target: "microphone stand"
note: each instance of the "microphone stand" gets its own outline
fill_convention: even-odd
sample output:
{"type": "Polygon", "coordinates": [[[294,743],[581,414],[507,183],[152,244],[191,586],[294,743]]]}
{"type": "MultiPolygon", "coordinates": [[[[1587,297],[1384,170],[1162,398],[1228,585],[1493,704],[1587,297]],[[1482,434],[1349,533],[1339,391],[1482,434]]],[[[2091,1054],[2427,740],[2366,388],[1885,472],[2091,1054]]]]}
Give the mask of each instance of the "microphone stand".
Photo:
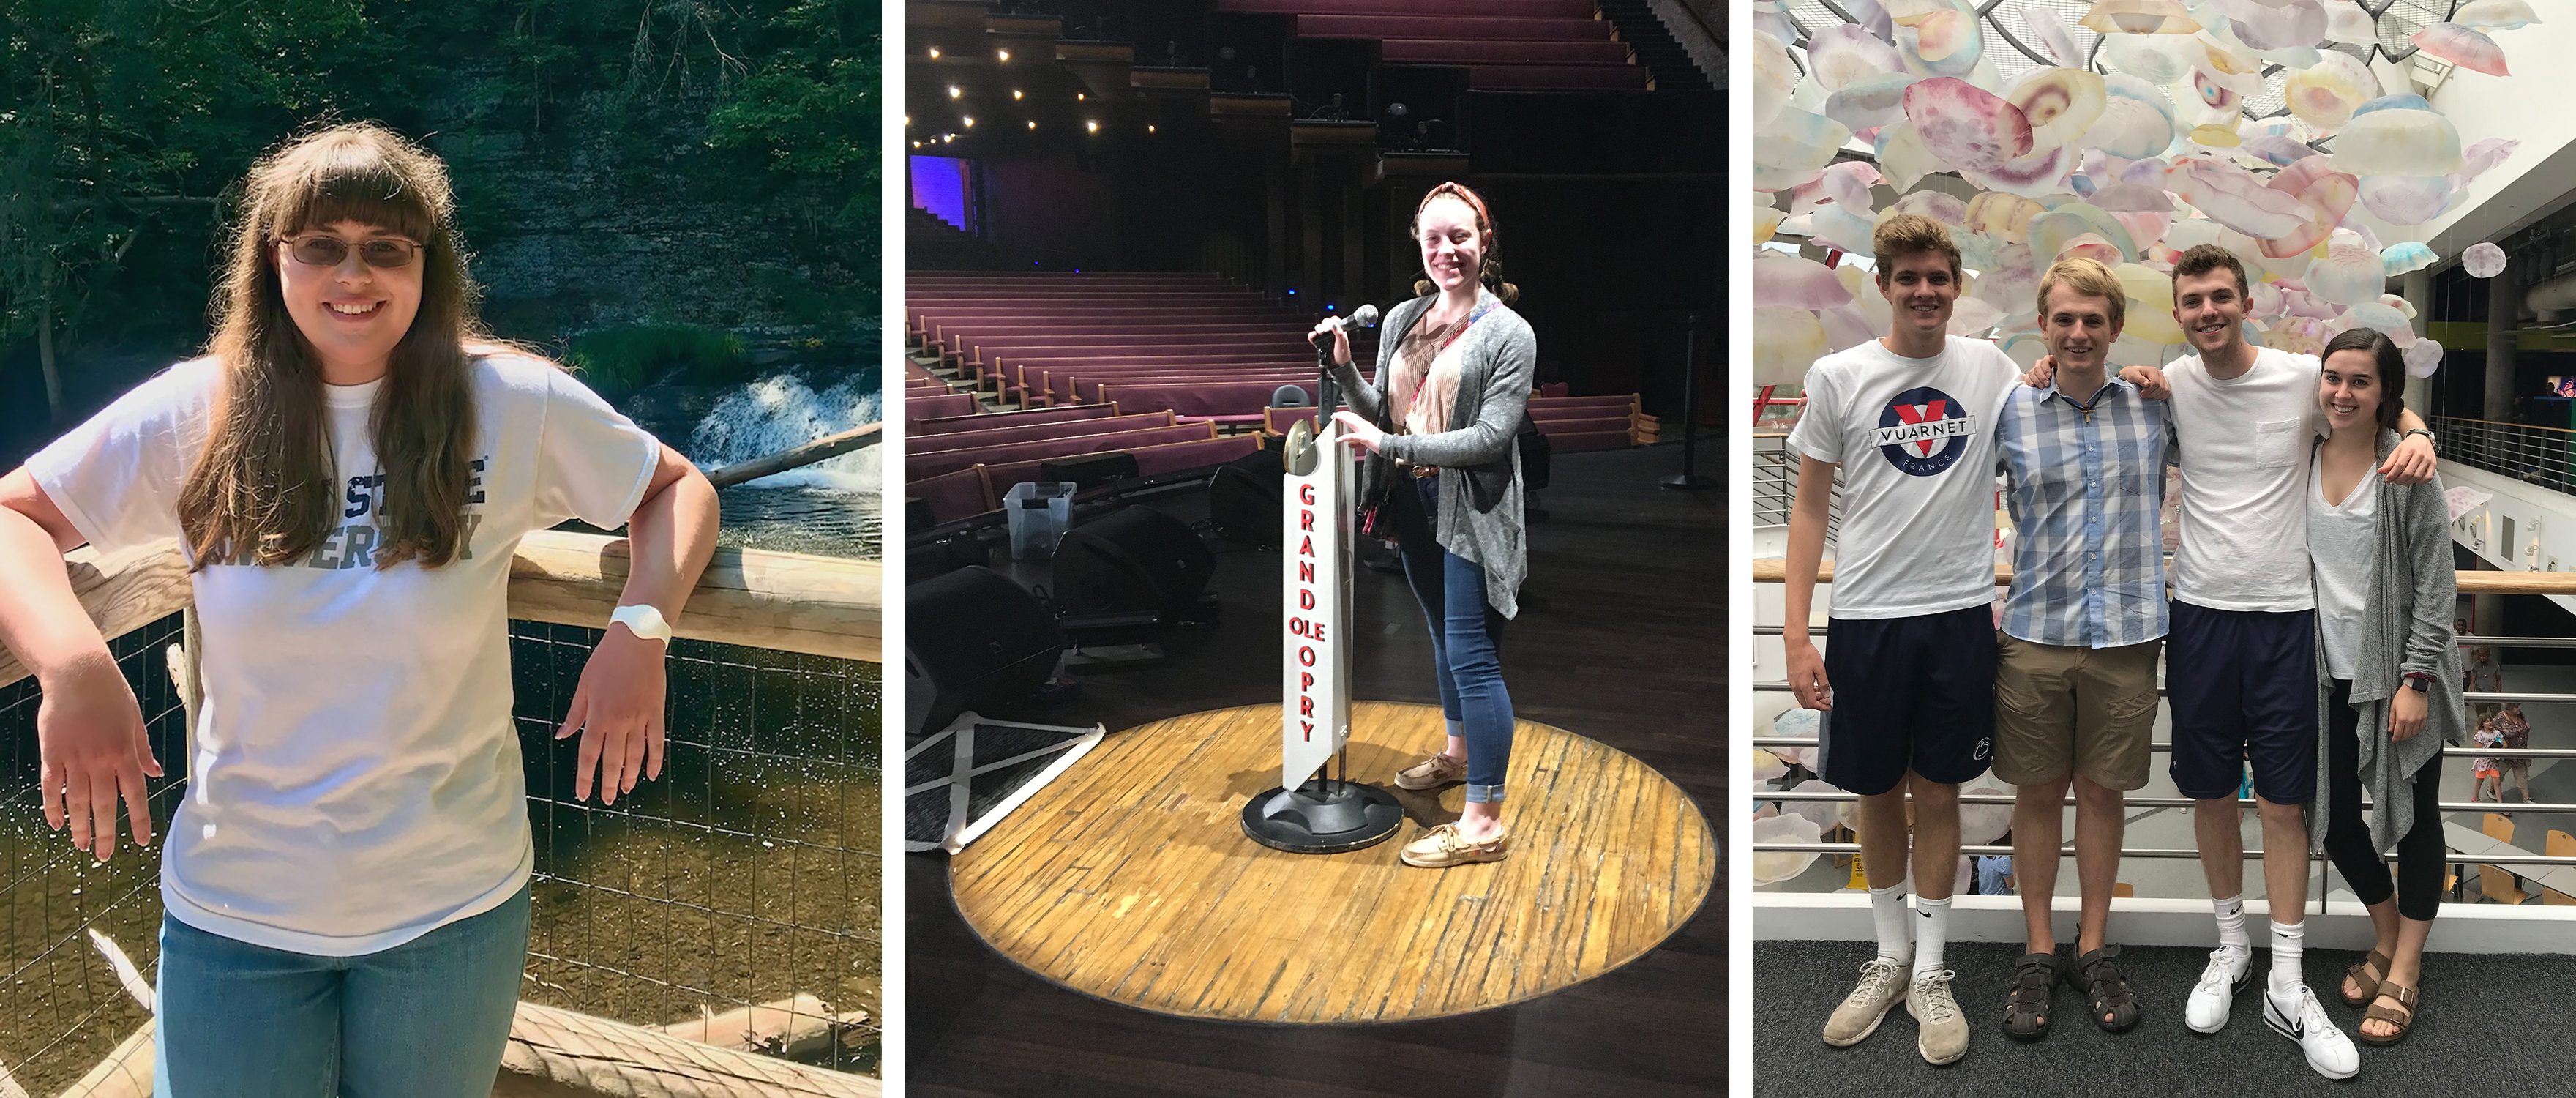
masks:
{"type": "Polygon", "coordinates": [[[1697,417],[1696,375],[1696,336],[1701,317],[1691,316],[1686,323],[1685,334],[1682,458],[1682,472],[1661,478],[1659,484],[1666,489],[1701,490],[1714,486],[1713,479],[1695,473],[1695,452],[1697,417]]]}

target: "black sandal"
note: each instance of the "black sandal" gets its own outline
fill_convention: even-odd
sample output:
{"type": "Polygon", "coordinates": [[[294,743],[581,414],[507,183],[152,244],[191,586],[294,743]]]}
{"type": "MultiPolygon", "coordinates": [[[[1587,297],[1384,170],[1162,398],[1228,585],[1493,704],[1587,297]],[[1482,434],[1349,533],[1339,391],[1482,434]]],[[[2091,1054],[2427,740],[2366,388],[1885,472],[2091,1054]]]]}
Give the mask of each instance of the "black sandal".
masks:
{"type": "Polygon", "coordinates": [[[2013,980],[2009,986],[2003,1024],[2004,1032],[2019,1040],[2030,1041],[2044,1037],[2049,1031],[2048,1015],[2053,1013],[2052,995],[2060,973],[2060,957],[2053,953],[2027,953],[2016,962],[2013,980]]]}
{"type": "Polygon", "coordinates": [[[2119,1033],[2133,1028],[2143,1016],[2138,998],[2128,985],[2119,963],[2121,946],[2107,943],[2103,948],[2081,955],[2075,972],[2069,974],[2069,983],[2087,995],[2093,1020],[2106,1032],[2119,1033]]]}

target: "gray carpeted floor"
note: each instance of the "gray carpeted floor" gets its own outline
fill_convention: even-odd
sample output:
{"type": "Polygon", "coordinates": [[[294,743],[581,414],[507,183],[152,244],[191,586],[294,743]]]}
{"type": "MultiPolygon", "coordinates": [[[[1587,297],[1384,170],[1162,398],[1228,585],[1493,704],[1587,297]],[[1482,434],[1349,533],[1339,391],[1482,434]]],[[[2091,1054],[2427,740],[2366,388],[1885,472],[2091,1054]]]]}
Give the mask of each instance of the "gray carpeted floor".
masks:
{"type": "MultiPolygon", "coordinates": [[[[1833,1049],[1819,1040],[1823,1022],[1851,987],[1874,947],[1864,942],[1764,942],[1754,943],[1754,1093],[1769,1098],[1818,1095],[1846,1098],[1950,1092],[1997,1098],[2031,1095],[2183,1095],[2418,1094],[2576,1093],[2576,1047],[2563,1022],[2576,1015],[2576,957],[2442,954],[2429,959],[2419,1024],[2403,1043],[2391,1048],[2361,1047],[2361,1074],[2337,1084],[2313,1073],[2295,1045],[2263,1024],[2259,995],[2270,952],[2256,949],[2256,980],[2238,999],[2225,1030],[2204,1038],[2182,1024],[2181,1004],[2208,957],[2202,949],[2135,947],[2125,950],[2131,981],[2146,1006],[2138,1027],[2114,1036],[2087,1022],[2081,995],[2061,984],[2055,1002],[2060,1015],[2046,1038],[2024,1045],[2000,1029],[2005,983],[2020,946],[1978,942],[1948,947],[1955,992],[1973,1027],[1968,1056],[1945,1069],[1926,1064],[1916,1050],[1917,1024],[1900,1004],[1868,1039],[1851,1048],[1833,1049]]],[[[2345,1007],[2335,989],[2358,954],[2315,949],[2306,956],[2306,973],[2335,1024],[2354,1035],[2362,1011],[2345,1007]]]]}

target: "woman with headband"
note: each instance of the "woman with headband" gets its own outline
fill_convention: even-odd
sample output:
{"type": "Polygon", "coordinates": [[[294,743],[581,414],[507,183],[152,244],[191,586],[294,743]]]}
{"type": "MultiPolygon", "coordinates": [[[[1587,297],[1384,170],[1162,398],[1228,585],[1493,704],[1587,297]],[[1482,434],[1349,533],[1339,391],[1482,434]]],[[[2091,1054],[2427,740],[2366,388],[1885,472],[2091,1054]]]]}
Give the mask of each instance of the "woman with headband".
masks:
{"type": "Polygon", "coordinates": [[[1335,375],[1352,407],[1334,416],[1346,444],[1393,459],[1397,475],[1378,516],[1394,533],[1408,582],[1426,614],[1447,731],[1446,747],[1395,776],[1402,789],[1429,790],[1464,782],[1466,805],[1458,821],[1435,827],[1400,852],[1407,865],[1438,867],[1503,860],[1510,842],[1500,817],[1515,717],[1501,674],[1498,644],[1502,623],[1517,613],[1516,593],[1526,572],[1522,486],[1517,445],[1535,369],[1535,338],[1528,324],[1511,307],[1518,289],[1500,280],[1494,223],[1482,199],[1463,184],[1442,183],[1419,203],[1412,227],[1428,280],[1416,283],[1417,298],[1393,307],[1383,327],[1375,385],[1362,381],[1351,365],[1348,337],[1340,328],[1318,325],[1317,334],[1330,334],[1335,375]]]}

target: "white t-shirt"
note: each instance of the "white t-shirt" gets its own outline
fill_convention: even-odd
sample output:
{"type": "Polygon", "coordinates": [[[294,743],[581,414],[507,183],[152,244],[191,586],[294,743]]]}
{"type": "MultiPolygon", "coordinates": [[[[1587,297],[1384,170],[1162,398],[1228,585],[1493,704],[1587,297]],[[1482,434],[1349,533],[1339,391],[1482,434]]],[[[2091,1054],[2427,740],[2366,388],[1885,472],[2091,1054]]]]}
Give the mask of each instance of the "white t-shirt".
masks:
{"type": "MultiPolygon", "coordinates": [[[[508,653],[506,599],[509,566],[522,535],[574,518],[612,529],[632,515],[657,464],[659,443],[559,368],[515,355],[481,360],[472,369],[477,426],[465,556],[438,569],[372,566],[382,485],[367,422],[378,384],[327,389],[327,420],[345,522],[304,562],[273,567],[216,563],[193,574],[204,698],[193,733],[187,794],[168,830],[161,880],[168,914],[193,927],[267,948],[345,957],[380,951],[501,904],[525,883],[533,863],[508,653]]],[[[148,380],[26,462],[35,480],[89,542],[106,552],[180,536],[176,495],[203,446],[219,367],[200,358],[148,380]]]]}
{"type": "Polygon", "coordinates": [[[2004,401],[2019,382],[2020,368],[1990,342],[1949,336],[1942,354],[1928,359],[1902,358],[1876,340],[1818,359],[1805,376],[1805,410],[1789,442],[1803,455],[1842,465],[1844,491],[1831,594],[1831,618],[1878,619],[1930,615],[1994,601],[1995,430],[2004,401]]]}
{"type": "Polygon", "coordinates": [[[2180,539],[2170,573],[2176,599],[2206,608],[2236,611],[2295,611],[2313,608],[2303,492],[2308,483],[2312,440],[2326,432],[2318,397],[2319,359],[2261,347],[2246,374],[2224,381],[2211,378],[2197,355],[2180,358],[2167,367],[2180,462],[2180,539]]]}
{"type": "Polygon", "coordinates": [[[2317,620],[2331,678],[2353,680],[2363,615],[2370,592],[2376,545],[2376,507],[2380,477],[2376,466],[2370,468],[2339,505],[2326,503],[2321,462],[2312,458],[2305,506],[2309,549],[2313,564],[2317,620]]]}

